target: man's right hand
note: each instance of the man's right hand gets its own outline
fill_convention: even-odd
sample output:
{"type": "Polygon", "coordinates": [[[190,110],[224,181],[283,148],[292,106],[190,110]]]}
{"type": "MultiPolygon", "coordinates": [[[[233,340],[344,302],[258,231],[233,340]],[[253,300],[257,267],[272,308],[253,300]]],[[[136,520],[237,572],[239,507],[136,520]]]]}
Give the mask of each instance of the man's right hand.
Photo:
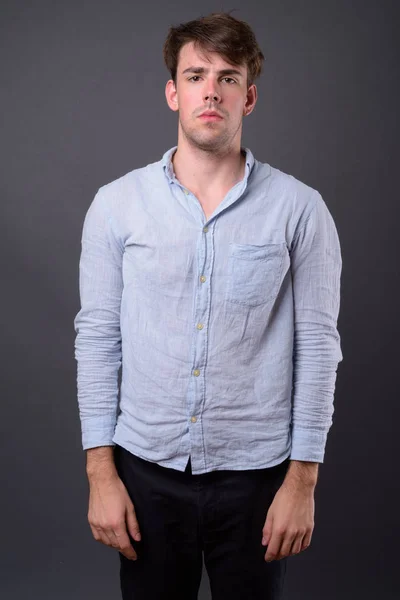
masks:
{"type": "Polygon", "coordinates": [[[140,531],[134,507],[126,488],[115,469],[111,469],[106,472],[96,473],[89,476],[90,489],[88,519],[94,538],[100,542],[117,549],[127,558],[133,560],[137,560],[137,555],[129,539],[128,531],[134,540],[140,541],[140,531]]]}

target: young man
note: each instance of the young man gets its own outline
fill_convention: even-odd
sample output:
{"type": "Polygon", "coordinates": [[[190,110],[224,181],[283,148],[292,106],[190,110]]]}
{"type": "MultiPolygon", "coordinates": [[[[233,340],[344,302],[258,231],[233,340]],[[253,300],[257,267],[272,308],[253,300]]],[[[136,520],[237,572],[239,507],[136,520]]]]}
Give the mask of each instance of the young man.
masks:
{"type": "Polygon", "coordinates": [[[159,161],[132,171],[99,189],[87,213],[83,227],[80,272],[81,309],[75,319],[79,409],[90,490],[88,520],[95,539],[119,551],[121,589],[124,600],[188,600],[197,598],[204,559],[214,600],[273,600],[281,599],[287,558],[309,547],[314,525],[314,492],[332,418],[336,370],[342,356],[337,325],[340,291],[341,255],[336,226],[319,192],[268,164],[257,161],[249,149],[241,146],[242,121],[256,105],[257,91],[253,80],[260,75],[263,56],[249,25],[221,12],[170,29],[164,48],[164,58],[172,76],[166,85],[167,104],[179,115],[178,145],[166,151],[159,161]],[[122,362],[122,384],[118,399],[118,372],[122,362]]]}

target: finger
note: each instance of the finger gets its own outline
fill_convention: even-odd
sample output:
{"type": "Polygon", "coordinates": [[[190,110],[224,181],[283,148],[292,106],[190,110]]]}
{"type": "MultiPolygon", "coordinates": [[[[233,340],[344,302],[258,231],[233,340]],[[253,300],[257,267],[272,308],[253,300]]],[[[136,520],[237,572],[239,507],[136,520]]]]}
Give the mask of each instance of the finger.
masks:
{"type": "Polygon", "coordinates": [[[125,537],[116,527],[116,531],[111,528],[107,528],[107,529],[90,525],[94,538],[98,541],[108,546],[116,549],[126,556],[129,559],[137,560],[137,555],[132,545],[126,532],[125,533],[125,537]]]}
{"type": "Polygon", "coordinates": [[[275,560],[279,553],[283,537],[283,533],[279,533],[273,531],[271,537],[270,541],[268,545],[266,554],[265,555],[265,560],[268,562],[275,560]]]}
{"type": "Polygon", "coordinates": [[[138,558],[137,553],[133,547],[130,540],[128,533],[125,528],[115,531],[115,536],[118,541],[118,550],[127,558],[131,560],[135,560],[138,558]]]}
{"type": "Polygon", "coordinates": [[[110,546],[111,545],[111,541],[108,536],[106,532],[100,527],[94,526],[90,524],[91,529],[93,536],[95,540],[108,546],[110,546]]]}
{"type": "Polygon", "coordinates": [[[141,535],[139,525],[137,519],[135,510],[133,505],[127,508],[126,516],[127,528],[131,536],[137,541],[141,541],[141,535]]]}
{"type": "Polygon", "coordinates": [[[290,555],[293,542],[296,538],[297,537],[292,535],[294,534],[288,534],[290,533],[286,532],[283,537],[277,558],[279,560],[290,555]]]}
{"type": "Polygon", "coordinates": [[[305,534],[303,535],[299,535],[295,537],[291,546],[289,554],[290,555],[300,554],[302,547],[302,543],[305,536],[305,534]]]}
{"type": "Polygon", "coordinates": [[[109,538],[111,543],[110,545],[114,548],[119,549],[119,544],[118,537],[115,533],[116,529],[118,532],[118,527],[116,526],[111,526],[106,529],[106,533],[109,538]]]}
{"type": "Polygon", "coordinates": [[[302,543],[302,551],[306,550],[310,545],[311,544],[312,534],[312,530],[308,532],[307,532],[304,537],[302,543]]]}
{"type": "Polygon", "coordinates": [[[123,522],[117,525],[111,526],[106,530],[106,532],[111,541],[111,545],[123,554],[130,559],[136,559],[137,557],[136,553],[133,547],[130,542],[126,529],[124,520],[123,522]]]}
{"type": "Polygon", "coordinates": [[[267,513],[266,521],[263,528],[262,533],[262,545],[268,545],[272,534],[273,524],[273,518],[269,516],[269,513],[267,513]]]}

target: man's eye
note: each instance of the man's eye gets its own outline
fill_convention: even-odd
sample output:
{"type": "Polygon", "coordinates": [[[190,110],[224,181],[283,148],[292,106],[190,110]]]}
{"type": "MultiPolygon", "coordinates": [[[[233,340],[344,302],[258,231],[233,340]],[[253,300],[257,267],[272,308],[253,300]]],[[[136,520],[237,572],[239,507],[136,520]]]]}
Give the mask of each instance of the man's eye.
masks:
{"type": "MultiPolygon", "coordinates": [[[[236,83],[236,81],[232,78],[228,77],[224,77],[223,80],[226,80],[231,83],[236,83]]],[[[190,76],[192,77],[188,78],[189,81],[193,81],[201,78],[198,76],[190,76]]]]}

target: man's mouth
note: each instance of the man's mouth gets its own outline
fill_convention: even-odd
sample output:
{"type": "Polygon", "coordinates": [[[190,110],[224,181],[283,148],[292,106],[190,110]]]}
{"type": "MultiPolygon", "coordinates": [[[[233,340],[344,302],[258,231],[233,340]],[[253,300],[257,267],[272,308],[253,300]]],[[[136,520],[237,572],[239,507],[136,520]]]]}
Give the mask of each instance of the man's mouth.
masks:
{"type": "Polygon", "coordinates": [[[223,119],[224,118],[217,113],[212,111],[207,111],[203,113],[202,113],[199,118],[203,119],[203,120],[218,121],[223,119]]]}

